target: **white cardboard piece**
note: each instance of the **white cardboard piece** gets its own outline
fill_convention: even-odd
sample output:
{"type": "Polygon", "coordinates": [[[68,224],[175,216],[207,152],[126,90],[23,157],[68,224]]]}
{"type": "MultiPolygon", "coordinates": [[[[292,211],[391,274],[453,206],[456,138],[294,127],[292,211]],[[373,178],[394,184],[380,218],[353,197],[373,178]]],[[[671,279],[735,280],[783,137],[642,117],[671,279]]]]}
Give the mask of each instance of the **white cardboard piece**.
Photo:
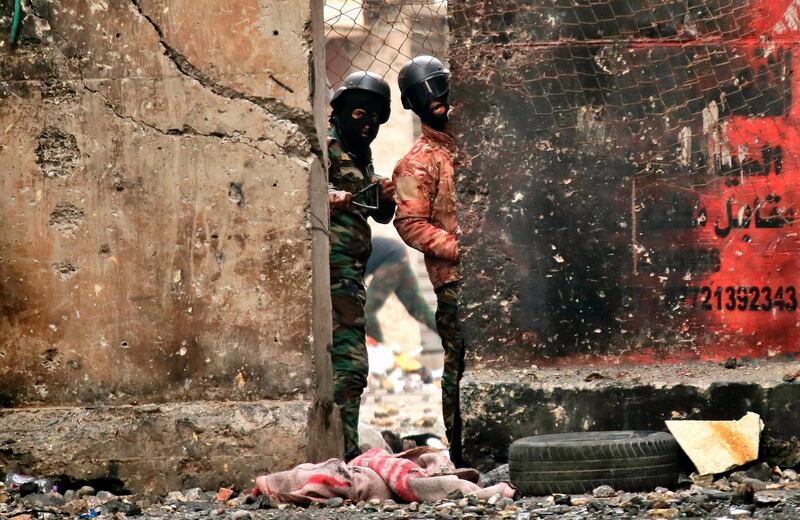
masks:
{"type": "Polygon", "coordinates": [[[696,467],[700,475],[722,473],[758,458],[760,435],[764,427],[763,422],[758,414],[749,411],[745,416],[736,421],[665,420],[670,432],[696,467]]]}

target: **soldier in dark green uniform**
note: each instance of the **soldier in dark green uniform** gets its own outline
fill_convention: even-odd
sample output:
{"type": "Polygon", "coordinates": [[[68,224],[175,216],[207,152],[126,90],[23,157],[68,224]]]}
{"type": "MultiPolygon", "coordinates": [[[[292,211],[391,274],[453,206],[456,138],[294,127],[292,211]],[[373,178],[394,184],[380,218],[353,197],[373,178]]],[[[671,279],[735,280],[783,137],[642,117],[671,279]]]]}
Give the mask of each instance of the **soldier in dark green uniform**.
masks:
{"type": "Polygon", "coordinates": [[[379,75],[366,71],[359,71],[349,75],[333,95],[331,102],[332,111],[328,143],[329,165],[330,241],[330,268],[333,317],[333,340],[331,350],[334,374],[334,399],[340,409],[344,432],[345,458],[348,461],[360,454],[358,446],[358,420],[361,396],[367,382],[368,364],[365,336],[365,316],[364,309],[366,294],[364,281],[366,264],[371,252],[371,233],[367,218],[371,217],[381,223],[388,223],[394,215],[394,185],[389,178],[380,179],[374,173],[370,145],[377,135],[379,126],[388,120],[390,112],[390,87],[379,75]]]}

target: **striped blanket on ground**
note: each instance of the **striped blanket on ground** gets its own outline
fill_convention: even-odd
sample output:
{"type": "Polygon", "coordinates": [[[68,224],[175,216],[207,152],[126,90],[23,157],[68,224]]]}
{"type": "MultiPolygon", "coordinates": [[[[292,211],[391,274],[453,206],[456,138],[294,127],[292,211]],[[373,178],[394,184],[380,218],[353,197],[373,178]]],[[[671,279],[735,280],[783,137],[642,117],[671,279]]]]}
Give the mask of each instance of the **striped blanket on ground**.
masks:
{"type": "Polygon", "coordinates": [[[397,454],[392,454],[380,449],[372,449],[354,459],[348,464],[338,459],[333,459],[317,464],[303,464],[291,470],[260,476],[256,479],[256,488],[253,492],[267,495],[277,502],[299,504],[321,503],[335,497],[348,499],[355,503],[375,499],[384,500],[392,498],[399,502],[433,502],[444,499],[452,492],[459,491],[465,495],[473,494],[481,498],[488,498],[496,494],[513,498],[514,490],[508,483],[501,483],[484,489],[477,485],[478,471],[471,469],[456,469],[446,456],[433,448],[424,447],[410,450],[397,454]]]}

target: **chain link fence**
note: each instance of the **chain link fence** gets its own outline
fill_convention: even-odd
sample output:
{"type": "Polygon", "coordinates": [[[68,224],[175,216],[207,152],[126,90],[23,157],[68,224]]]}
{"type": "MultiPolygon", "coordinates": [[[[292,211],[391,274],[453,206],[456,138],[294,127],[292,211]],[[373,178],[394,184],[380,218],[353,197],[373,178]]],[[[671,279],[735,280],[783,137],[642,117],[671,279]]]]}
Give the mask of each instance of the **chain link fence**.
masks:
{"type": "Polygon", "coordinates": [[[443,0],[326,0],[324,6],[328,79],[331,87],[335,87],[349,72],[361,69],[369,70],[385,76],[395,74],[406,61],[419,54],[432,54],[443,58],[446,54],[447,28],[447,2],[443,0]]]}
{"type": "MultiPolygon", "coordinates": [[[[383,125],[372,147],[376,171],[381,175],[390,177],[395,164],[411,147],[420,130],[418,119],[402,107],[397,82],[398,71],[412,57],[422,54],[434,55],[446,61],[448,34],[448,6],[445,0],[325,0],[324,7],[326,46],[326,62],[328,85],[332,92],[349,73],[358,70],[370,70],[385,77],[392,90],[392,114],[389,121],[383,125]]],[[[419,326],[405,311],[399,301],[392,297],[380,312],[379,318],[386,337],[397,343],[406,351],[412,351],[421,345],[428,358],[422,362],[431,368],[441,367],[441,345],[436,332],[419,326]]],[[[436,305],[436,298],[425,269],[421,253],[409,248],[409,256],[426,300],[433,309],[436,305]]],[[[392,226],[373,225],[373,235],[400,239],[392,226]]]]}

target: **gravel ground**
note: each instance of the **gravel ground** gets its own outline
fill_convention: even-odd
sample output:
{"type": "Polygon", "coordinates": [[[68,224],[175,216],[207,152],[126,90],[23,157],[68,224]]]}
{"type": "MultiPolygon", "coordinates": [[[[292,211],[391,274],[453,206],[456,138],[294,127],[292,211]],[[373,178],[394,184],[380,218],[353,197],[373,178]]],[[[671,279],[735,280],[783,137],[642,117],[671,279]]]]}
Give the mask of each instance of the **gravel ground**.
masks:
{"type": "Polygon", "coordinates": [[[420,504],[400,505],[391,501],[353,504],[337,499],[306,508],[272,504],[265,497],[253,498],[245,493],[226,500],[215,499],[216,492],[197,489],[174,492],[153,502],[136,496],[117,497],[106,491],[95,492],[88,488],[67,491],[64,496],[57,494],[33,494],[22,497],[16,493],[0,490],[0,517],[24,520],[36,518],[48,520],[94,515],[98,518],[202,519],[213,518],[238,520],[259,519],[392,519],[397,518],[446,520],[450,519],[503,518],[524,520],[591,519],[709,518],[716,519],[757,518],[781,520],[800,519],[800,484],[793,470],[781,472],[761,464],[745,472],[738,472],[714,482],[698,481],[674,492],[662,488],[649,493],[626,493],[602,486],[589,495],[553,495],[545,497],[529,497],[513,500],[495,497],[487,501],[479,501],[473,497],[454,496],[436,504],[420,504]]]}

